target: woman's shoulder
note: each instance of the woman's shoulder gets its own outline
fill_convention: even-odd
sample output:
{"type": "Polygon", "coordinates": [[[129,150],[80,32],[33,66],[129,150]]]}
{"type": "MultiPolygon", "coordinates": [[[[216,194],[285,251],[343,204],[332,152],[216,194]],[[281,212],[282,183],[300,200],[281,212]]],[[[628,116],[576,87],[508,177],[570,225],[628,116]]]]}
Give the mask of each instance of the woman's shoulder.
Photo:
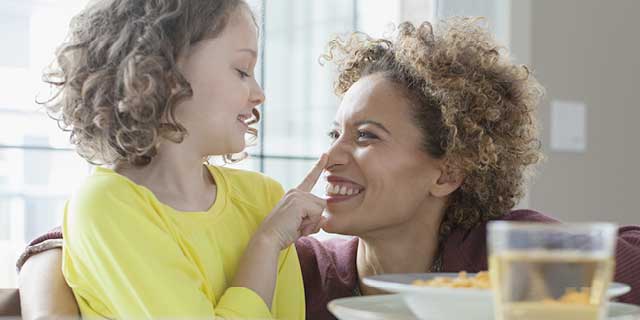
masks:
{"type": "Polygon", "coordinates": [[[516,209],[518,210],[513,210],[505,214],[500,217],[480,224],[470,229],[455,229],[452,233],[450,237],[458,241],[463,240],[473,239],[472,243],[485,244],[484,239],[486,236],[487,228],[487,224],[493,221],[531,222],[540,223],[558,223],[559,221],[551,216],[534,210],[526,209],[516,209]],[[481,240],[478,242],[474,240],[481,240]]]}
{"type": "Polygon", "coordinates": [[[300,262],[305,291],[307,318],[324,318],[329,316],[326,306],[328,302],[334,299],[353,295],[357,282],[356,260],[358,243],[358,237],[339,237],[322,240],[312,237],[301,237],[295,244],[300,262]]]}
{"type": "Polygon", "coordinates": [[[542,213],[534,210],[528,209],[517,209],[510,212],[495,220],[496,221],[518,221],[529,222],[552,223],[560,222],[560,221],[547,214],[542,213]]]}
{"type": "Polygon", "coordinates": [[[551,216],[537,211],[526,209],[519,209],[511,211],[496,219],[482,223],[472,228],[468,229],[459,228],[452,230],[443,245],[443,252],[444,270],[454,272],[463,270],[475,272],[487,269],[486,251],[487,224],[493,221],[509,221],[524,222],[547,223],[558,223],[559,221],[551,216]]]}
{"type": "Polygon", "coordinates": [[[315,279],[321,283],[327,283],[327,280],[338,281],[344,285],[350,286],[356,280],[356,261],[358,242],[358,237],[344,237],[340,236],[322,240],[312,237],[302,237],[297,240],[295,244],[305,281],[315,279]]]}

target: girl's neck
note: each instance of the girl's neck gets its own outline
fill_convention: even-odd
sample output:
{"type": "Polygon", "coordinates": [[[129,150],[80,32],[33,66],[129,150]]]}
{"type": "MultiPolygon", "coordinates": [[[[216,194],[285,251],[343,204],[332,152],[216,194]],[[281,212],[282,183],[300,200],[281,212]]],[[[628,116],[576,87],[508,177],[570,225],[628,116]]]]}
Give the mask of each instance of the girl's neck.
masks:
{"type": "Polygon", "coordinates": [[[158,200],[180,211],[205,211],[213,205],[216,194],[215,181],[204,163],[203,157],[196,155],[189,156],[190,152],[185,152],[176,148],[162,148],[147,166],[139,167],[125,165],[115,166],[114,170],[138,184],[143,186],[152,191],[158,200]]]}

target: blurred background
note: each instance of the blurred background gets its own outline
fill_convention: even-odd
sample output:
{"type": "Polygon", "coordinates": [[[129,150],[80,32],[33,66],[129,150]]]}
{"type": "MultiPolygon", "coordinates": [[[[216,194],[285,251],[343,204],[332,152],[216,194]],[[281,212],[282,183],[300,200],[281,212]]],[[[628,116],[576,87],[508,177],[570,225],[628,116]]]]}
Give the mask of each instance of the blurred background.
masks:
{"type": "MultiPolygon", "coordinates": [[[[485,16],[491,29],[519,62],[532,65],[535,74],[548,92],[539,109],[540,125],[546,159],[529,185],[527,195],[519,205],[541,211],[566,221],[611,221],[623,224],[640,224],[640,216],[635,195],[640,175],[640,127],[633,122],[640,117],[640,107],[637,96],[640,91],[640,42],[637,34],[640,24],[635,16],[640,10],[640,1],[632,0],[333,0],[251,0],[251,4],[262,20],[261,55],[256,74],[266,92],[258,144],[248,150],[252,157],[234,166],[266,173],[290,188],[299,182],[313,162],[328,146],[327,131],[339,102],[332,92],[332,68],[319,66],[318,57],[324,52],[327,41],[336,35],[358,30],[377,36],[388,34],[394,24],[407,20],[416,22],[454,15],[485,16]]],[[[67,137],[34,101],[50,94],[40,80],[43,69],[52,61],[56,47],[65,37],[69,19],[86,4],[87,0],[1,0],[0,5],[0,188],[0,288],[16,286],[15,260],[28,241],[60,223],[62,203],[92,168],[71,149],[67,137]]]]}

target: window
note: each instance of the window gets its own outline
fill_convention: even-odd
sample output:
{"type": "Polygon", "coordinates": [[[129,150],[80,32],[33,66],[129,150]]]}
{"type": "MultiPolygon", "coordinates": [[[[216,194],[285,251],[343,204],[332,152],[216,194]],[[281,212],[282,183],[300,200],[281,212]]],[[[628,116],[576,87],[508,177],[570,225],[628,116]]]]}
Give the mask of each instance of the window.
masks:
{"type": "Polygon", "coordinates": [[[55,48],[65,37],[68,22],[73,12],[77,12],[87,0],[67,1],[36,1],[4,0],[0,6],[0,41],[4,44],[0,54],[0,137],[0,287],[15,285],[15,261],[27,241],[61,222],[61,206],[71,191],[89,171],[89,166],[75,154],[68,143],[68,136],[59,130],[55,122],[48,118],[34,101],[38,92],[46,97],[47,89],[40,80],[42,69],[52,61],[55,48]]]}

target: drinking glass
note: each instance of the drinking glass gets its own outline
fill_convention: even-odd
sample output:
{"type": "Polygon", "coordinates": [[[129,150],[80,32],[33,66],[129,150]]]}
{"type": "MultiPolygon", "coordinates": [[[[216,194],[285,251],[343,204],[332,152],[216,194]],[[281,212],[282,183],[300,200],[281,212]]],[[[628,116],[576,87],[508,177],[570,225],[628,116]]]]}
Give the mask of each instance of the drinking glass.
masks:
{"type": "Polygon", "coordinates": [[[488,224],[489,267],[494,295],[496,319],[503,320],[527,320],[532,319],[557,320],[596,320],[605,319],[607,303],[606,291],[612,279],[615,262],[614,257],[617,225],[610,223],[551,224],[497,221],[488,224]]]}

